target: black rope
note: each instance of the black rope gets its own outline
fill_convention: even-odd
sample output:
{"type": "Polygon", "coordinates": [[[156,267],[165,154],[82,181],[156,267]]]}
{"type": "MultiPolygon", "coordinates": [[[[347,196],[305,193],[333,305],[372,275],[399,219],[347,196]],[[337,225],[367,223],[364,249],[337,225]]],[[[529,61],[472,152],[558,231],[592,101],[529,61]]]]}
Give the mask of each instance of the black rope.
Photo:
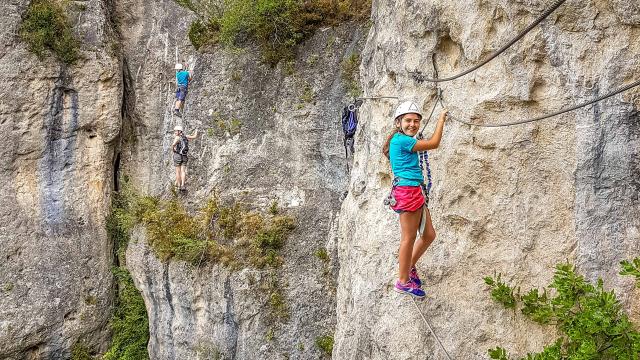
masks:
{"type": "Polygon", "coordinates": [[[420,131],[421,136],[422,135],[427,125],[430,121],[437,105],[439,102],[442,103],[442,93],[441,89],[438,88],[437,91],[437,97],[433,107],[428,118],[420,131]]]}
{"type": "Polygon", "coordinates": [[[557,0],[554,4],[543,13],[531,24],[510,41],[505,45],[493,53],[486,59],[473,67],[453,76],[442,78],[427,78],[421,80],[434,83],[450,81],[468,74],[476,70],[485,65],[496,57],[500,55],[523,37],[565,2],[567,0],[557,0]]]}
{"type": "Polygon", "coordinates": [[[529,119],[501,124],[490,124],[474,123],[452,117],[452,119],[463,124],[481,127],[502,127],[523,124],[544,120],[556,116],[590,105],[623,92],[640,85],[640,80],[639,80],[589,101],[576,105],[572,107],[560,110],[553,113],[529,119]]]}

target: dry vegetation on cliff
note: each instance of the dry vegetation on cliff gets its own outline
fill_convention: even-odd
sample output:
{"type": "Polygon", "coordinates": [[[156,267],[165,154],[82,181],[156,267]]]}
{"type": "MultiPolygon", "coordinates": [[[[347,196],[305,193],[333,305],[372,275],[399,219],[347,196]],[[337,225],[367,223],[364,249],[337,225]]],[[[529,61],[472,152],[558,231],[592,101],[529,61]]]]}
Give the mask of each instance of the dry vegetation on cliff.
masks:
{"type": "Polygon", "coordinates": [[[283,0],[258,0],[249,2],[241,0],[226,0],[222,8],[208,1],[174,0],[179,4],[197,13],[200,18],[193,22],[189,30],[189,37],[196,50],[207,44],[220,42],[228,46],[241,46],[249,42],[256,42],[260,47],[264,61],[273,65],[284,59],[292,58],[296,46],[313,33],[316,29],[326,26],[333,26],[341,22],[351,20],[362,20],[368,18],[371,8],[371,0],[311,0],[305,1],[283,0]]]}
{"type": "Polygon", "coordinates": [[[41,59],[46,55],[47,51],[51,51],[62,62],[68,64],[74,63],[79,57],[79,43],[75,38],[72,31],[72,27],[69,21],[64,7],[52,0],[34,0],[30,4],[27,10],[23,16],[23,20],[19,31],[21,39],[27,43],[30,51],[36,54],[41,59]]]}
{"type": "Polygon", "coordinates": [[[147,241],[159,258],[164,260],[175,259],[198,265],[208,261],[220,263],[234,269],[249,266],[260,268],[267,266],[276,267],[281,266],[282,258],[277,252],[282,248],[287,237],[295,227],[295,218],[281,213],[276,204],[272,204],[268,212],[249,211],[238,203],[225,205],[215,196],[194,215],[190,214],[176,197],[166,200],[148,196],[143,196],[134,192],[128,184],[121,192],[121,207],[116,210],[116,216],[128,232],[136,225],[143,225],[147,235],[147,241]]]}

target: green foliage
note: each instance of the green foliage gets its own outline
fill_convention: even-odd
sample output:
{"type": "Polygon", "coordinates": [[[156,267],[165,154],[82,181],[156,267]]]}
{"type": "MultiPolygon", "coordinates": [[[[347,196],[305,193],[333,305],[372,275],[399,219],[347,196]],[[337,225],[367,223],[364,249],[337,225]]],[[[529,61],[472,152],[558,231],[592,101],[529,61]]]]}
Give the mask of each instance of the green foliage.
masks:
{"type": "Polygon", "coordinates": [[[143,299],[139,292],[136,288],[130,275],[125,268],[123,266],[112,269],[118,283],[118,291],[114,313],[112,316],[110,325],[113,332],[113,338],[109,349],[102,360],[135,360],[148,359],[147,345],[149,338],[149,327],[147,314],[143,299]]]}
{"type": "Polygon", "coordinates": [[[53,0],[32,0],[24,15],[19,31],[21,39],[27,43],[30,51],[34,53],[42,60],[49,49],[59,60],[66,64],[73,64],[79,57],[79,43],[73,35],[72,28],[64,9],[53,0]]]}
{"type": "Polygon", "coordinates": [[[271,203],[271,204],[268,211],[270,215],[278,215],[279,212],[278,207],[278,202],[275,198],[271,203]]]}
{"type": "Polygon", "coordinates": [[[334,344],[334,340],[333,336],[329,335],[325,335],[327,336],[316,337],[315,342],[316,346],[327,356],[331,356],[334,344]]]}
{"type": "Polygon", "coordinates": [[[224,206],[215,198],[210,199],[206,205],[193,215],[188,213],[182,204],[175,198],[164,200],[148,196],[137,195],[125,183],[119,197],[114,201],[118,203],[107,222],[109,230],[115,242],[121,246],[128,242],[128,233],[135,224],[143,225],[147,234],[147,241],[158,257],[163,260],[174,259],[185,261],[197,266],[207,261],[219,262],[232,267],[251,265],[261,268],[266,266],[277,267],[281,265],[282,261],[279,251],[290,233],[295,227],[295,219],[286,215],[265,214],[245,210],[238,202],[224,206]]]}
{"type": "Polygon", "coordinates": [[[192,26],[194,35],[190,38],[195,47],[199,48],[207,42],[220,42],[230,47],[240,46],[250,43],[258,43],[265,62],[274,65],[283,60],[292,59],[296,46],[320,27],[335,25],[341,21],[353,19],[365,19],[369,17],[371,6],[371,0],[311,0],[307,1],[287,0],[224,0],[221,5],[211,0],[201,0],[197,4],[190,0],[176,0],[179,4],[194,11],[200,18],[198,26],[192,26]]]}
{"type": "Polygon", "coordinates": [[[359,80],[359,72],[360,56],[356,53],[352,53],[349,57],[343,60],[342,65],[342,80],[348,93],[350,97],[357,97],[361,95],[362,91],[360,87],[359,80]]]}
{"type": "Polygon", "coordinates": [[[93,306],[97,304],[97,297],[92,295],[89,295],[84,298],[84,301],[87,306],[88,305],[93,306]]]}
{"type": "Polygon", "coordinates": [[[502,275],[498,274],[495,279],[491,277],[485,277],[484,280],[486,284],[490,287],[491,291],[491,297],[496,301],[502,304],[506,308],[515,308],[516,300],[514,294],[514,290],[505,283],[501,281],[501,276],[502,275]]]}
{"type": "Polygon", "coordinates": [[[289,306],[283,293],[283,289],[275,269],[271,269],[261,283],[259,284],[258,289],[262,291],[266,296],[267,302],[266,301],[267,314],[269,322],[284,321],[288,320],[290,316],[289,306]]]}
{"type": "Polygon", "coordinates": [[[622,268],[620,275],[631,276],[635,277],[636,281],[636,286],[640,289],[640,257],[636,257],[631,261],[625,260],[620,263],[622,268]]]}
{"type": "Polygon", "coordinates": [[[312,103],[315,97],[315,94],[310,84],[306,83],[305,84],[302,95],[300,96],[300,100],[304,103],[312,103]]]}
{"type": "Polygon", "coordinates": [[[508,360],[508,355],[505,349],[500,347],[496,347],[498,348],[488,350],[488,353],[491,359],[504,360],[508,360]]]}
{"type": "Polygon", "coordinates": [[[199,19],[192,22],[189,28],[188,35],[190,41],[197,51],[206,44],[211,42],[215,42],[216,36],[216,32],[220,29],[216,22],[206,22],[206,23],[199,19]]]}
{"type": "MultiPolygon", "coordinates": [[[[544,289],[541,294],[536,288],[522,296],[513,294],[515,289],[497,279],[484,278],[492,291],[492,298],[509,308],[519,307],[522,313],[534,321],[543,324],[554,324],[563,335],[555,343],[545,347],[542,352],[529,354],[523,359],[532,360],[596,359],[637,360],[640,353],[640,335],[621,308],[620,304],[613,291],[605,291],[601,279],[595,285],[587,282],[584,277],[576,273],[574,267],[568,264],[559,264],[549,288],[554,290],[551,296],[544,289]]],[[[489,349],[489,356],[493,359],[505,360],[510,358],[503,348],[489,349]]],[[[635,276],[632,264],[627,262],[626,269],[623,263],[623,273],[635,276]]]]}
{"type": "Polygon", "coordinates": [[[235,118],[231,118],[231,120],[227,120],[221,116],[220,112],[216,112],[211,116],[212,127],[208,132],[211,136],[215,135],[219,137],[234,136],[240,133],[242,128],[242,123],[240,119],[235,118]]]}
{"type": "Polygon", "coordinates": [[[149,338],[148,318],[142,296],[135,286],[131,277],[126,268],[125,250],[130,239],[129,232],[139,218],[149,216],[150,212],[157,203],[155,199],[148,197],[138,197],[132,190],[127,179],[123,179],[121,192],[115,194],[112,201],[112,208],[111,213],[107,219],[107,231],[115,247],[119,265],[112,270],[116,279],[118,291],[116,297],[114,309],[110,323],[113,336],[109,349],[102,359],[107,360],[129,360],[148,359],[147,345],[149,338]]]}
{"type": "Polygon", "coordinates": [[[192,0],[174,0],[177,4],[183,7],[192,11],[196,11],[196,7],[192,0]]]}
{"type": "Polygon", "coordinates": [[[325,248],[318,248],[314,254],[316,257],[324,262],[329,262],[330,259],[328,254],[325,248]]]}
{"type": "Polygon", "coordinates": [[[274,340],[275,334],[275,332],[273,328],[269,328],[266,334],[265,335],[265,339],[270,342],[274,340]]]}
{"type": "Polygon", "coordinates": [[[90,350],[84,343],[78,342],[72,346],[71,359],[72,360],[91,360],[93,359],[91,355],[90,350]]]}

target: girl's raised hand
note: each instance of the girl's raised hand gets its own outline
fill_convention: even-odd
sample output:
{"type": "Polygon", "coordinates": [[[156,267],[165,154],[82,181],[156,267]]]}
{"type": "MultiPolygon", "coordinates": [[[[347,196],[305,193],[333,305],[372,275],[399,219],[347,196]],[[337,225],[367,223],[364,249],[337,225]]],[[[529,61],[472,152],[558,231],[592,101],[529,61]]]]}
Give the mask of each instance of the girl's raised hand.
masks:
{"type": "Polygon", "coordinates": [[[439,119],[445,120],[448,116],[449,112],[448,109],[444,108],[441,112],[439,116],[441,118],[439,119]]]}

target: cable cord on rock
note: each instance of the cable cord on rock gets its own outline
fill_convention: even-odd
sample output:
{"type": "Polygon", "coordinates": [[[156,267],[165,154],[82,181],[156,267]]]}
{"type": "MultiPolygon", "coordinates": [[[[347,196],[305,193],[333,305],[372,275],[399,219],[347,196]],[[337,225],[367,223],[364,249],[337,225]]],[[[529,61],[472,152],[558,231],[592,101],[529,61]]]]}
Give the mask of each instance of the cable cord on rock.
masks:
{"type": "Polygon", "coordinates": [[[462,72],[455,75],[443,78],[428,78],[422,79],[423,81],[439,83],[453,80],[468,74],[476,70],[485,65],[508,49],[528,33],[564,3],[567,0],[558,0],[543,13],[532,23],[504,46],[494,52],[482,62],[462,72]]]}
{"type": "Polygon", "coordinates": [[[565,109],[562,109],[552,113],[529,119],[522,120],[498,124],[492,123],[484,124],[486,123],[476,123],[463,120],[456,117],[450,116],[453,120],[466,125],[481,127],[503,127],[523,124],[540,121],[566,113],[595,103],[616,95],[623,92],[640,85],[640,79],[634,82],[591,100],[565,109]]]}
{"type": "Polygon", "coordinates": [[[453,360],[443,345],[424,315],[417,305],[415,299],[411,298],[412,301],[417,311],[419,312],[422,319],[438,343],[441,348],[444,352],[449,360],[453,360]]]}

